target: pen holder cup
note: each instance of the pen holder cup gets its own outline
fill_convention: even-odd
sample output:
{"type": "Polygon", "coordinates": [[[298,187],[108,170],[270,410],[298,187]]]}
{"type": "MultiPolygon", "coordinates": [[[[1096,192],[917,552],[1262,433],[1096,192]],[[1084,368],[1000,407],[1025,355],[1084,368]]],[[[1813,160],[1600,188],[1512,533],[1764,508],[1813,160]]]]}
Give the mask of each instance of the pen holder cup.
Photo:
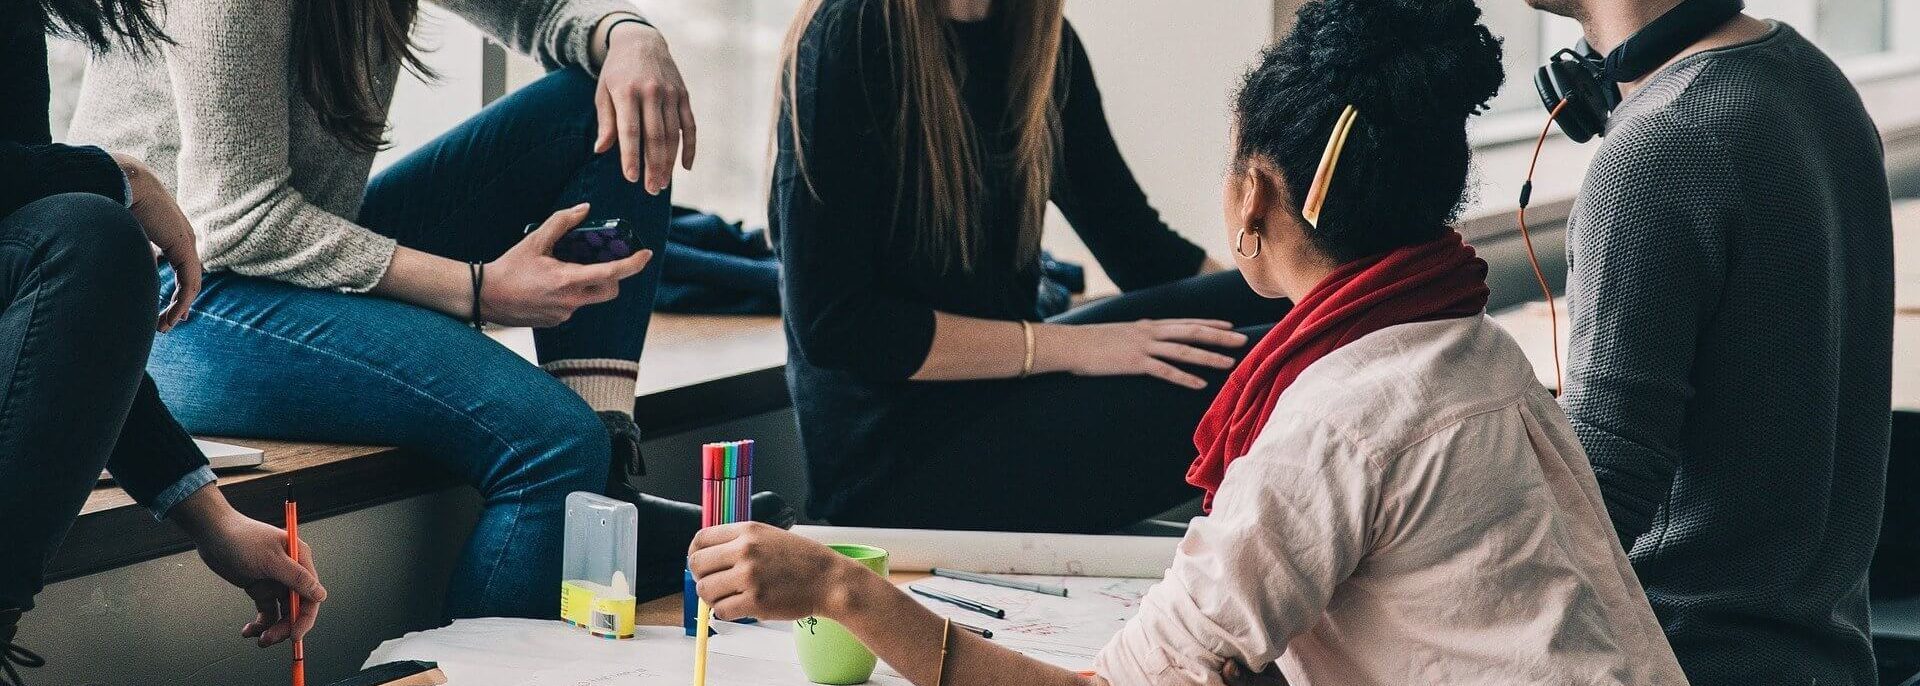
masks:
{"type": "MultiPolygon", "coordinates": [[[[843,626],[833,620],[817,617],[808,617],[795,621],[794,640],[800,664],[809,681],[818,684],[841,686],[865,683],[870,679],[877,662],[876,656],[857,638],[843,626]]],[[[859,562],[884,578],[889,574],[889,556],[886,550],[872,546],[849,544],[830,544],[829,548],[859,562]]]]}

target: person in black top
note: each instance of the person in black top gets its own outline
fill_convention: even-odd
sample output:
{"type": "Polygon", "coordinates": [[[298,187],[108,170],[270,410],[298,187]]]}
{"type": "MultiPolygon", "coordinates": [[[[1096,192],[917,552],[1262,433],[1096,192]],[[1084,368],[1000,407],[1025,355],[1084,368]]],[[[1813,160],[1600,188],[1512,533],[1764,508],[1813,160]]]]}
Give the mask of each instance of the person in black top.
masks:
{"type": "Polygon", "coordinates": [[[127,49],[152,49],[163,40],[142,0],[59,1],[0,2],[0,92],[9,95],[0,107],[0,506],[0,668],[0,684],[21,684],[18,667],[41,667],[43,659],[14,643],[22,616],[43,584],[43,571],[105,467],[134,499],[187,532],[211,570],[248,593],[260,614],[242,630],[264,648],[310,629],[325,595],[305,547],[298,562],[287,556],[283,530],[241,515],[222,497],[202,454],[165,408],[144,369],[155,330],[166,331],[185,319],[202,272],[190,226],[165,188],[139,160],[89,147],[52,144],[48,123],[49,81],[44,30],[66,31],[102,49],[119,42],[127,49]],[[155,317],[158,290],[152,247],[158,247],[180,281],[174,304],[155,317]],[[306,600],[297,619],[282,612],[290,587],[306,600]]]}
{"type": "Polygon", "coordinates": [[[788,373],[811,478],[810,514],[843,525],[1103,533],[1152,516],[1197,494],[1182,478],[1195,453],[1190,438],[1218,383],[1250,341],[1289,307],[1254,295],[1237,272],[1227,272],[1169,229],[1148,203],[1113,141],[1084,48],[1054,0],[1010,3],[981,0],[814,0],[803,5],[787,40],[769,217],[784,267],[788,373]],[[1126,294],[1043,320],[1037,310],[1041,216],[1051,200],[1126,294]]]}

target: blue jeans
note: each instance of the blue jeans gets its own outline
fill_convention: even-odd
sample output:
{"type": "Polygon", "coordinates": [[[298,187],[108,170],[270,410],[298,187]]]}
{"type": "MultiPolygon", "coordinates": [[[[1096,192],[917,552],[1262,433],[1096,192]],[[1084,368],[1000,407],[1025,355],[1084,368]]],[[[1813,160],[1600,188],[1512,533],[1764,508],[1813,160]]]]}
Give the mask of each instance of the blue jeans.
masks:
{"type": "MultiPolygon", "coordinates": [[[[439,463],[480,490],[485,508],[453,574],[447,600],[447,616],[552,616],[557,610],[564,499],[571,491],[605,492],[611,449],[605,427],[582,399],[551,376],[456,318],[382,297],[315,290],[231,273],[210,274],[187,323],[155,341],[150,371],[179,420],[194,433],[299,440],[397,445],[439,463]]],[[[460,260],[492,260],[521,240],[524,225],[586,200],[592,204],[591,219],[618,218],[633,228],[640,242],[662,254],[670,201],[622,178],[617,151],[596,155],[590,151],[596,128],[592,77],[570,70],[551,74],[491,106],[371,180],[358,222],[409,247],[460,260]]],[[[639,359],[660,273],[658,263],[625,282],[617,299],[581,309],[564,325],[534,332],[540,359],[639,359]]]]}

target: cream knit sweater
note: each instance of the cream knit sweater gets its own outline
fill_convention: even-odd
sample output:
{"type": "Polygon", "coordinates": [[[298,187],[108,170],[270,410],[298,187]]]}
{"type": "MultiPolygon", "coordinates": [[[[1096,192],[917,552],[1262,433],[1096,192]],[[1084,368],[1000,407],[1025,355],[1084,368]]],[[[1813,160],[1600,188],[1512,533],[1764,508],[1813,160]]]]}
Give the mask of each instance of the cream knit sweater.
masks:
{"type": "MultiPolygon", "coordinates": [[[[69,137],[143,158],[174,191],[198,234],[200,252],[209,271],[228,270],[314,288],[361,292],[373,288],[390,264],[396,242],[355,223],[374,155],[349,149],[324,130],[304,98],[289,58],[292,33],[291,0],[175,0],[167,5],[165,28],[178,43],[145,60],[116,52],[91,63],[69,137]]],[[[591,70],[591,40],[596,23],[610,13],[637,13],[627,0],[437,0],[515,51],[533,55],[550,68],[574,66],[591,70]]],[[[401,65],[395,62],[382,66],[374,92],[390,105],[401,65]]]]}

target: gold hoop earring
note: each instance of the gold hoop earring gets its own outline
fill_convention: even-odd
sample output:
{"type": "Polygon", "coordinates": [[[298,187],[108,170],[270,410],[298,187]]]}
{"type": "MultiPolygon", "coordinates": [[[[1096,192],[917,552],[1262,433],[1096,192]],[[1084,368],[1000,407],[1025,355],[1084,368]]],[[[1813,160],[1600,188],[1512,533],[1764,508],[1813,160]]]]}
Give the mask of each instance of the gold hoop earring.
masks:
{"type": "Polygon", "coordinates": [[[1241,257],[1250,259],[1256,257],[1260,254],[1262,247],[1262,242],[1260,234],[1251,231],[1247,228],[1243,228],[1235,237],[1235,243],[1234,248],[1236,253],[1241,257]],[[1254,246],[1253,250],[1250,254],[1244,250],[1244,238],[1250,234],[1254,239],[1254,246]]]}

